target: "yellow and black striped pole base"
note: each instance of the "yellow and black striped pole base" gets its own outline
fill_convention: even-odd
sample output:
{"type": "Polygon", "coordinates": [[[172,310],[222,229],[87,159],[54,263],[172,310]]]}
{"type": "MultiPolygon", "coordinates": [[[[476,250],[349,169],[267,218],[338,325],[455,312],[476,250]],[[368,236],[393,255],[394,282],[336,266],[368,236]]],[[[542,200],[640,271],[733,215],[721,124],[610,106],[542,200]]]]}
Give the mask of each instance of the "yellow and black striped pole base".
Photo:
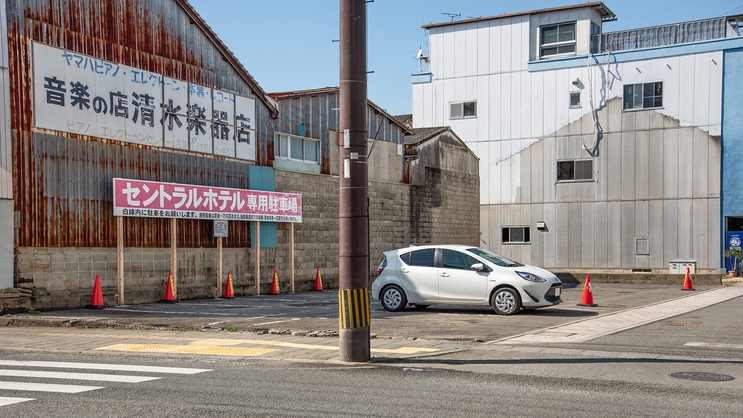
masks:
{"type": "Polygon", "coordinates": [[[341,341],[340,360],[351,362],[368,361],[370,358],[370,305],[369,292],[367,288],[360,289],[339,290],[339,337],[341,341]],[[343,347],[350,347],[345,351],[343,347]]]}

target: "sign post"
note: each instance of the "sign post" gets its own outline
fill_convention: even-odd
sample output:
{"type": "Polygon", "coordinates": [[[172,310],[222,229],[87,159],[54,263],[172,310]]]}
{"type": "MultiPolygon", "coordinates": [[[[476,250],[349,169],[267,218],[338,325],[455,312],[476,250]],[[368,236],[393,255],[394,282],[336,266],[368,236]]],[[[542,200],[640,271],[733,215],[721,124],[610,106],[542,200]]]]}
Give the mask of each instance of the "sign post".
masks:
{"type": "Polygon", "coordinates": [[[228,221],[214,220],[214,235],[217,239],[217,284],[216,297],[221,297],[222,295],[223,260],[222,243],[222,238],[228,236],[228,221]]]}
{"type": "MultiPolygon", "coordinates": [[[[181,184],[129,179],[113,178],[114,194],[113,198],[114,216],[121,218],[125,216],[134,217],[169,218],[170,224],[172,281],[174,289],[174,296],[177,296],[177,259],[176,252],[177,240],[176,219],[213,220],[218,250],[218,294],[221,294],[222,260],[222,238],[227,236],[227,220],[254,221],[255,279],[255,295],[260,294],[260,225],[261,221],[297,223],[302,221],[302,198],[301,194],[181,184]]],[[[121,290],[119,298],[123,298],[123,256],[119,268],[121,290]]],[[[119,232],[119,253],[123,255],[123,225],[119,232]]],[[[293,226],[291,230],[292,284],[293,290],[293,226]]]]}

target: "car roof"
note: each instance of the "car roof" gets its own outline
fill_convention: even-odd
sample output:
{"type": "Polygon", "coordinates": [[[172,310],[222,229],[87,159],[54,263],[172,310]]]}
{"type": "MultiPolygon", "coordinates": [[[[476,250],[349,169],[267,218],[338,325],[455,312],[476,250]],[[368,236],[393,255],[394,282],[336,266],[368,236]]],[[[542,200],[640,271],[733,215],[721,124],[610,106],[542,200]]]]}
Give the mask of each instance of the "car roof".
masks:
{"type": "Polygon", "coordinates": [[[439,244],[435,245],[412,246],[400,248],[384,252],[384,254],[392,253],[403,252],[422,249],[433,249],[437,248],[448,249],[454,249],[463,250],[477,247],[472,245],[450,244],[439,244]]]}

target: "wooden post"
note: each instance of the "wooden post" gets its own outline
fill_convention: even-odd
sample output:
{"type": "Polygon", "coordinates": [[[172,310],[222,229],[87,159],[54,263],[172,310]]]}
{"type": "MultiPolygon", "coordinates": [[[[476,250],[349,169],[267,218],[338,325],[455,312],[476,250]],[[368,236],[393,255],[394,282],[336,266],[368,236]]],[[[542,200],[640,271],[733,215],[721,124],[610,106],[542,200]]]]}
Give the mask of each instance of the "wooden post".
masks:
{"type": "Polygon", "coordinates": [[[117,272],[118,294],[118,304],[123,306],[124,302],[124,263],[123,250],[124,244],[123,221],[123,216],[118,216],[117,219],[117,272]]]}
{"type": "Polygon", "coordinates": [[[216,297],[222,297],[222,286],[223,264],[222,239],[222,237],[217,237],[217,282],[216,280],[217,286],[216,297]]]}
{"type": "Polygon", "coordinates": [[[170,218],[170,227],[171,249],[171,266],[172,280],[173,294],[174,298],[177,298],[177,237],[176,222],[176,218],[170,218]]]}
{"type": "Polygon", "coordinates": [[[289,251],[290,269],[290,292],[293,293],[295,292],[295,278],[294,247],[294,223],[290,221],[289,226],[290,226],[289,231],[289,243],[290,247],[289,251]]]}
{"type": "Polygon", "coordinates": [[[260,222],[256,220],[255,225],[255,240],[254,238],[255,246],[255,294],[260,296],[260,222]]]}

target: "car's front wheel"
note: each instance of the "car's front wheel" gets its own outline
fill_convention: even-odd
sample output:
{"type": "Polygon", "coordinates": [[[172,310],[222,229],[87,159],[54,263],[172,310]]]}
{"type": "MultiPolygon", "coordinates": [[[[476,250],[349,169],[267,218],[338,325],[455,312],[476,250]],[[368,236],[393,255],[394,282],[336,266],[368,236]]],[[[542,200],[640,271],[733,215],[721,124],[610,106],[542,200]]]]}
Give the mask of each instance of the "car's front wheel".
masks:
{"type": "Polygon", "coordinates": [[[511,288],[504,287],[497,290],[491,297],[491,305],[495,312],[500,315],[512,315],[518,312],[521,306],[521,300],[517,291],[511,288]]]}
{"type": "Polygon", "coordinates": [[[380,300],[382,305],[385,310],[394,312],[399,311],[405,308],[407,304],[407,300],[405,295],[402,289],[395,285],[389,285],[383,289],[381,295],[380,300]]]}

